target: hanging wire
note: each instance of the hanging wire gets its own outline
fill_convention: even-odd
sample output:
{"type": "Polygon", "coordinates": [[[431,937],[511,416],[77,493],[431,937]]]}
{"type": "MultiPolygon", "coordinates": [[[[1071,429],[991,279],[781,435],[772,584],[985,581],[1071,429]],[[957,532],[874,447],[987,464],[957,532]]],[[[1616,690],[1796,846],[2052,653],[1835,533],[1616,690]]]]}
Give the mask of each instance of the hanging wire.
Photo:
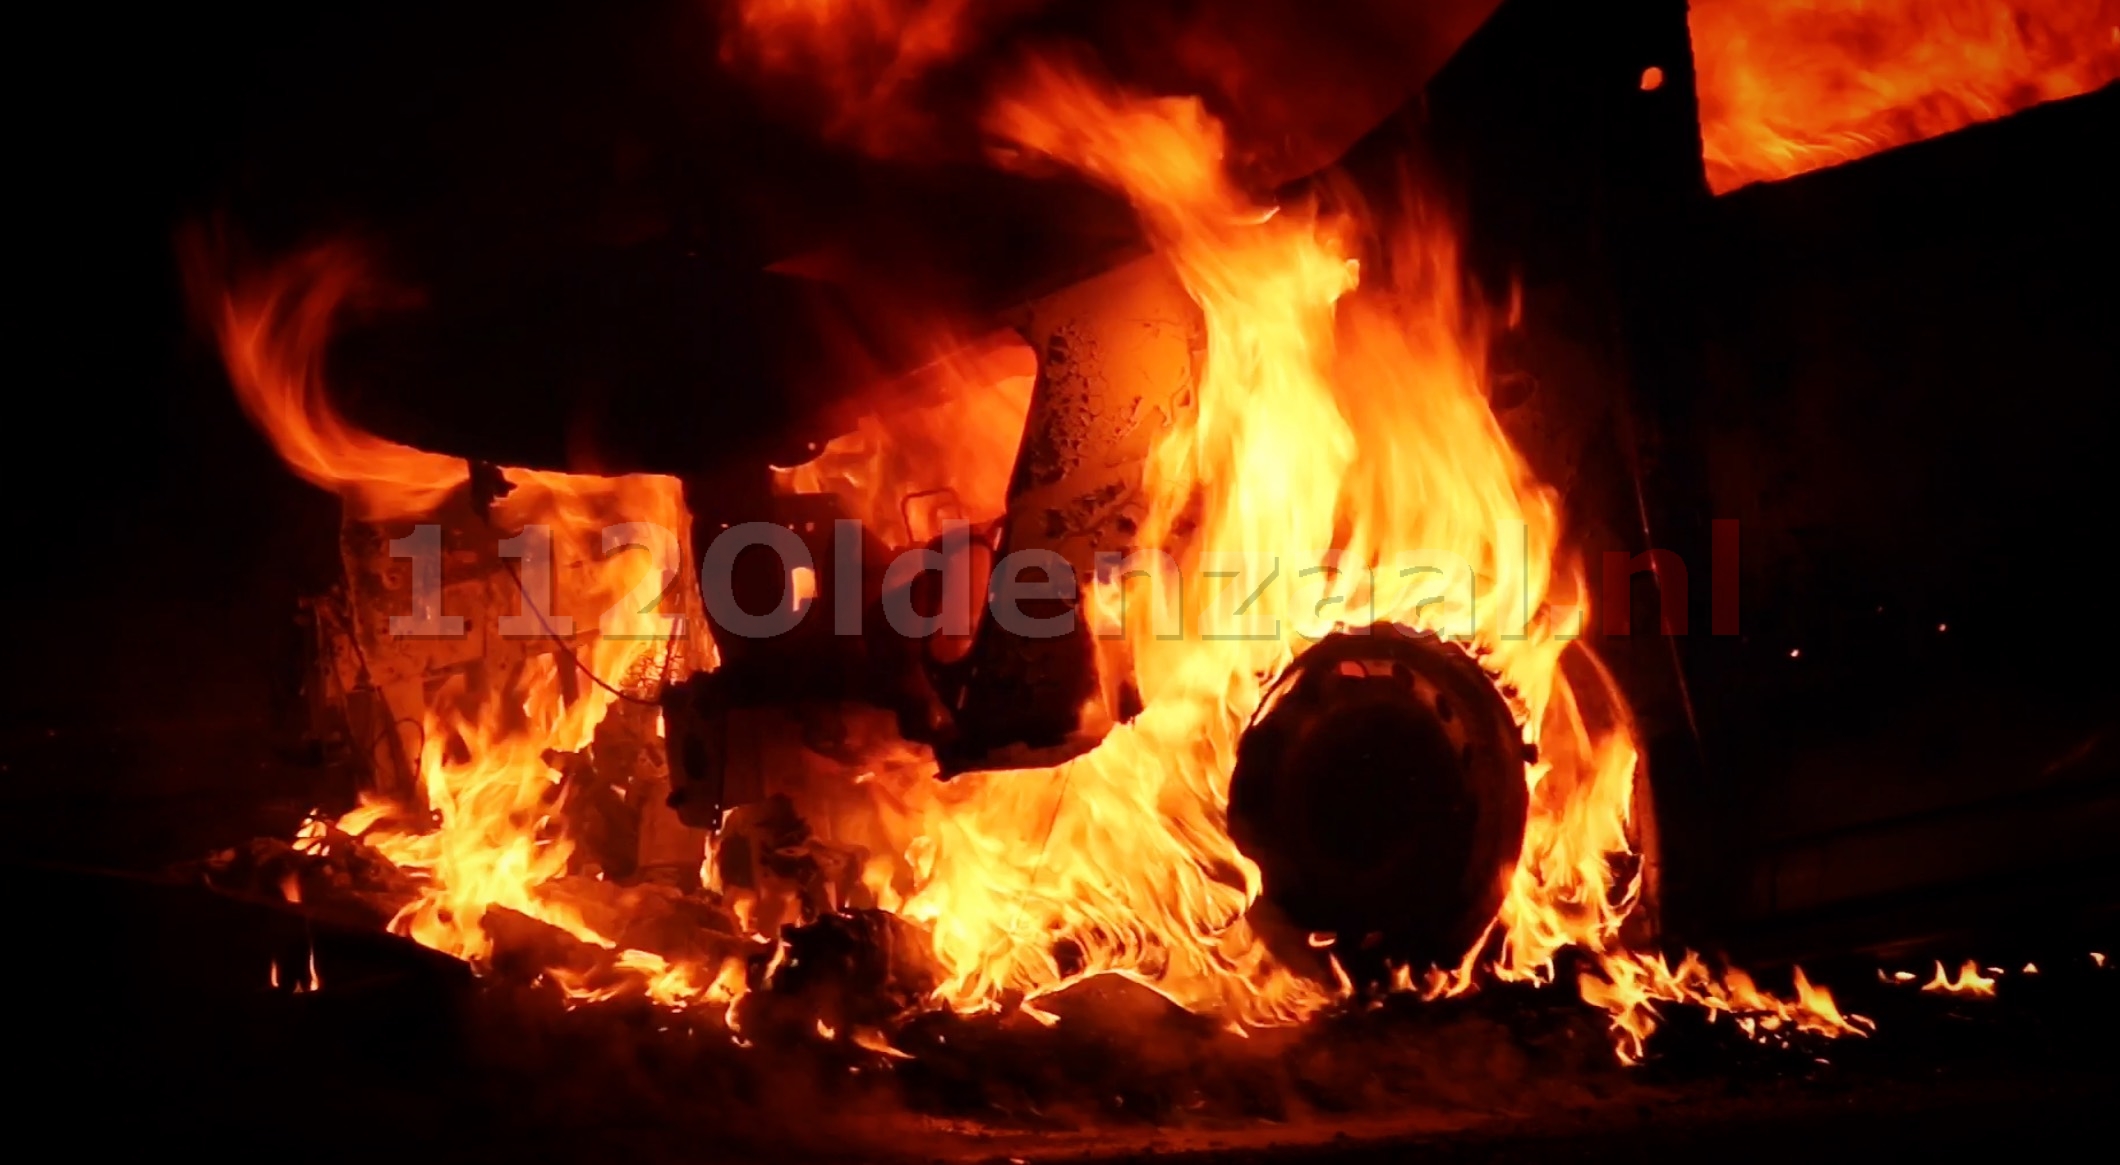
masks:
{"type": "MultiPolygon", "coordinates": [[[[638,705],[660,707],[660,700],[635,696],[606,681],[580,660],[567,640],[556,631],[529,593],[514,565],[505,557],[501,562],[522,596],[527,609],[533,613],[546,634],[560,650],[561,654],[592,682],[618,699],[638,705]]],[[[676,637],[682,625],[681,619],[673,620],[671,631],[666,640],[661,686],[667,686],[669,671],[676,647],[676,637]]]]}

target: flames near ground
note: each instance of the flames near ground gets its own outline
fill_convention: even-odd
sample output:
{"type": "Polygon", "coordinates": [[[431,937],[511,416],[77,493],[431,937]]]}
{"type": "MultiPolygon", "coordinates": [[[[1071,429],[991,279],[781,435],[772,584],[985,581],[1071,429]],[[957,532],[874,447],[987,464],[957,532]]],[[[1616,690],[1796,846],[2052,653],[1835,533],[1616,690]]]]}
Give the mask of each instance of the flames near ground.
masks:
{"type": "MultiPolygon", "coordinates": [[[[1552,496],[1513,449],[1484,402],[1485,308],[1465,298],[1449,229],[1420,210],[1376,215],[1344,188],[1290,206],[1259,202],[1226,172],[1223,129],[1198,101],[1127,94],[1072,63],[1032,58],[992,101],[985,119],[1001,164],[1059,163],[1123,194],[1200,318],[1200,351],[1185,407],[1157,424],[1139,485],[1147,506],[1137,545],[1166,553],[1178,576],[1122,579],[1092,599],[1102,609],[1142,610],[1153,587],[1180,587],[1180,610],[1215,610],[1224,581],[1203,566],[1214,553],[1325,547],[1332,568],[1312,602],[1269,588],[1252,614],[1271,637],[1165,636],[1141,618],[1123,627],[1139,709],[1086,753],[1051,769],[969,773],[942,784],[916,744],[879,738],[831,803],[731,814],[700,877],[680,858],[663,879],[619,879],[647,864],[665,778],[658,769],[661,718],[646,706],[674,678],[715,666],[689,574],[688,518],[675,480],[480,469],[362,434],[334,414],[320,371],[333,325],[371,283],[356,253],[328,248],[248,272],[195,260],[231,375],[246,408],[295,471],[345,498],[348,584],[335,603],[338,696],[374,696],[364,717],[379,753],[400,758],[410,780],[304,832],[305,849],[362,846],[404,879],[390,928],[479,966],[502,957],[525,919],[570,938],[544,970],[579,1001],[641,991],[670,1006],[725,1006],[732,1031],[744,1030],[744,998],[793,969],[781,926],[807,927],[845,909],[880,911],[921,972],[850,1038],[882,1042],[880,1029],[921,1008],[1039,1010],[1039,1000],[1095,976],[1118,975],[1236,1027],[1300,1023],[1360,991],[1325,934],[1310,943],[1326,957],[1292,962],[1254,924],[1262,870],[1230,836],[1230,791],[1242,736],[1309,644],[1385,624],[1420,632],[1474,661],[1504,700],[1524,745],[1522,841],[1488,872],[1497,893],[1471,944],[1429,964],[1392,966],[1388,986],[1437,998],[1495,979],[1546,982],[1568,948],[1589,957],[1577,989],[1609,1014],[1622,1058],[1639,1058],[1662,1005],[1690,1004],[1733,1016],[1747,1031],[1860,1034],[1866,1027],[1798,973],[1786,999],[1689,955],[1675,964],[1633,939],[1643,898],[1641,771],[1624,699],[1573,630],[1586,595],[1552,496]],[[638,849],[622,872],[592,846],[610,796],[631,811],[638,849]],[[1470,566],[1472,586],[1439,589],[1398,561],[1439,550],[1470,566]],[[388,619],[469,619],[462,636],[390,635],[388,619]],[[441,611],[416,611],[422,570],[441,571],[441,611]],[[409,542],[417,525],[439,523],[449,537],[434,548],[409,542]],[[639,779],[609,773],[612,754],[642,757],[639,779]],[[816,832],[795,814],[855,820],[816,832]]],[[[971,466],[1005,456],[1006,407],[918,457],[971,466]]],[[[999,383],[957,385],[960,412],[1007,389],[999,383]]],[[[872,499],[916,492],[885,477],[865,485],[872,499]]],[[[991,472],[963,492],[992,513],[991,472]]]]}

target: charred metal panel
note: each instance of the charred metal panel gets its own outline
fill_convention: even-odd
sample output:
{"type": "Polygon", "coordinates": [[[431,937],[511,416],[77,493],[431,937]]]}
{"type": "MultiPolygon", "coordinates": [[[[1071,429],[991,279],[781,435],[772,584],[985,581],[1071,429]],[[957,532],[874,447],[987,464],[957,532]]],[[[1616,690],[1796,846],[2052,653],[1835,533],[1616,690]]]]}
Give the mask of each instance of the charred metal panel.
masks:
{"type": "MultiPolygon", "coordinates": [[[[1052,764],[1092,748],[1110,724],[1129,714],[1120,674],[1100,678],[1097,644],[1079,600],[1095,577],[1098,554],[1131,552],[1150,503],[1143,491],[1143,466],[1156,440],[1195,402],[1193,397],[1204,340],[1202,317],[1165,261],[1151,254],[1028,304],[1013,320],[1038,354],[1039,376],[1015,469],[1000,555],[1039,550],[1060,556],[1074,571],[1074,633],[1059,638],[1026,638],[988,618],[981,623],[970,657],[953,678],[956,736],[941,753],[945,771],[1052,764]]],[[[1067,612],[1066,603],[1023,603],[1026,616],[1048,619],[1067,612]]],[[[1106,670],[1123,673],[1124,662],[1115,660],[1106,670]]]]}

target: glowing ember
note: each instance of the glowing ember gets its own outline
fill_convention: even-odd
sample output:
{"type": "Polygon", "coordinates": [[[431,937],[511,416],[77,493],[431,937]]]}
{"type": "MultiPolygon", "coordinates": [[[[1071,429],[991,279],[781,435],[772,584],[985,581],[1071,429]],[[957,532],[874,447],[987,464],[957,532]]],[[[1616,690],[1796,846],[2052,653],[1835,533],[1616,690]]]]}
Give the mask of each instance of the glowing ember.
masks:
{"type": "Polygon", "coordinates": [[[2112,3],[2068,0],[1692,0],[1689,18],[1695,55],[1704,158],[1710,187],[1719,194],[1752,182],[1784,178],[1920,140],[2045,102],[2095,90],[2120,76],[2120,11],[2112,3]]]}

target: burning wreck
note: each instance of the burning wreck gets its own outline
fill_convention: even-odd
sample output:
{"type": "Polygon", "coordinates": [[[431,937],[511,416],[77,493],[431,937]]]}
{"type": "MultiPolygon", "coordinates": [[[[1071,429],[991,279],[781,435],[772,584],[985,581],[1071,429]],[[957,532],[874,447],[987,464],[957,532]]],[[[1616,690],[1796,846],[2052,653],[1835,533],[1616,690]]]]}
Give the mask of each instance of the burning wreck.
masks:
{"type": "MultiPolygon", "coordinates": [[[[180,233],[188,305],[246,417],[288,470],[339,502],[329,578],[301,598],[300,698],[289,713],[328,778],[297,825],[181,866],[181,880],[276,912],[269,957],[240,973],[284,1005],[355,993],[374,967],[503,997],[541,1022],[682,1035],[697,1078],[751,1096],[824,1064],[835,1076],[892,1076],[894,1117],[861,1110],[872,1153],[912,1111],[1008,1127],[1010,1156],[1084,1150],[1038,1122],[1117,1103],[1134,1088],[1076,1057],[1141,1055],[1161,1099],[1150,1125],[1386,1129],[1398,1093],[1381,1099],[1299,1068],[1319,1055],[1373,1078],[1446,1008],[1566,1015],[1568,1073],[1658,1060],[1662,1028],[1724,1056],[1824,1063],[1895,1015],[1988,998],[2048,953],[1833,983],[1794,960],[1906,959],[1948,932],[1841,919],[1732,959],[1731,919],[1781,917],[1733,889],[1831,900],[1819,879],[1870,876],[1830,828],[1735,871],[1729,809],[1701,792],[1744,771],[1762,731],[1738,709],[1762,668],[1818,659],[1832,638],[1752,604],[1809,584],[1748,567],[1796,526],[1802,502],[1761,509],[1733,460],[1773,453],[1704,403],[1730,352],[1760,352],[1715,263],[1764,269],[1794,210],[1861,206],[2112,121],[2120,16],[2096,4],[1298,6],[741,0],[679,17],[712,48],[699,82],[770,143],[720,158],[715,179],[746,212],[636,237],[598,272],[567,265],[526,293],[521,267],[470,280],[417,258],[420,237],[462,263],[480,244],[409,232],[264,247],[240,213],[180,233]],[[1710,634],[1688,633],[1688,563],[1711,591],[1710,634]],[[799,231],[769,213],[791,183],[812,196],[799,231]],[[549,331],[524,306],[594,317],[549,331]]],[[[2090,792],[2065,812],[2109,819],[2109,708],[2052,718],[2090,792]]],[[[792,1136],[761,1101],[743,1137],[792,1136]]]]}

